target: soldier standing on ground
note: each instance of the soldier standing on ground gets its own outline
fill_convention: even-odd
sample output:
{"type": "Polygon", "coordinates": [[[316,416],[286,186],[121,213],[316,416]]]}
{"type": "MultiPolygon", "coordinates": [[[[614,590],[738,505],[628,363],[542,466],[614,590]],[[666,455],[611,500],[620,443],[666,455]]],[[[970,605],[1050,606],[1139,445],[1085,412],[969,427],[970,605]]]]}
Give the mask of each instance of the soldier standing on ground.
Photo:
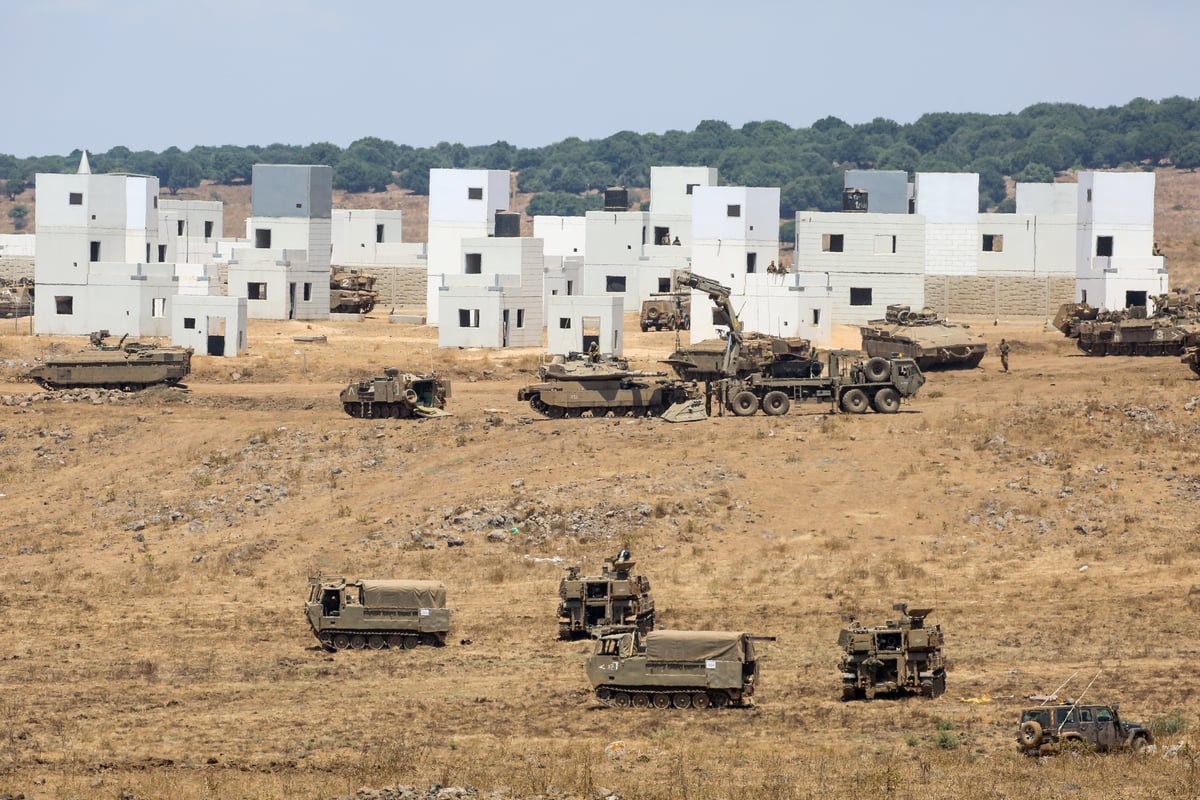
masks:
{"type": "Polygon", "coordinates": [[[1011,346],[1007,343],[1006,339],[1002,338],[998,348],[1000,356],[1003,372],[1008,373],[1009,371],[1009,354],[1011,350],[1011,346]]]}

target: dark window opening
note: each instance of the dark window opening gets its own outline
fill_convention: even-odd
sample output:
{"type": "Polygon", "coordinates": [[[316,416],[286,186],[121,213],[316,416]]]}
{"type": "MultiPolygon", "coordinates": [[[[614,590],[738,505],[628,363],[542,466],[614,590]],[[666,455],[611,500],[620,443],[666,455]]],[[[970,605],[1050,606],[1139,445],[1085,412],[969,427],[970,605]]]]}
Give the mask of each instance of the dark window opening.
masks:
{"type": "Polygon", "coordinates": [[[56,314],[61,315],[73,315],[73,296],[55,296],[55,302],[56,314]]]}
{"type": "Polygon", "coordinates": [[[212,237],[214,229],[214,221],[204,221],[204,237],[205,241],[209,240],[212,237]]]}
{"type": "Polygon", "coordinates": [[[185,229],[185,220],[177,220],[177,235],[181,236],[184,235],[185,229]]]}
{"type": "Polygon", "coordinates": [[[872,305],[872,288],[856,288],[852,287],[850,290],[850,306],[867,306],[872,305]]]}
{"type": "Polygon", "coordinates": [[[69,205],[83,205],[83,193],[73,192],[69,194],[69,205]]]}
{"type": "Polygon", "coordinates": [[[658,292],[670,292],[671,289],[670,284],[670,278],[658,278],[658,292]]]}
{"type": "Polygon", "coordinates": [[[1148,293],[1145,291],[1135,291],[1131,290],[1125,292],[1125,304],[1126,308],[1137,306],[1146,307],[1148,300],[1148,293]]]}
{"type": "Polygon", "coordinates": [[[1101,257],[1113,257],[1114,241],[1112,236],[1098,236],[1096,242],[1096,256],[1101,257]]]}
{"type": "Polygon", "coordinates": [[[151,243],[147,241],[146,246],[146,262],[149,263],[151,258],[151,243]]]}
{"type": "Polygon", "coordinates": [[[752,252],[746,254],[746,270],[747,274],[752,274],[756,272],[756,268],[757,254],[752,252]]]}
{"type": "Polygon", "coordinates": [[[271,246],[271,229],[255,229],[255,248],[260,249],[269,249],[271,246]]]}
{"type": "Polygon", "coordinates": [[[727,216],[731,218],[740,217],[741,215],[741,208],[740,204],[732,204],[727,206],[727,216]]]}
{"type": "Polygon", "coordinates": [[[844,234],[825,234],[822,238],[822,250],[825,252],[844,252],[844,234]]]}
{"type": "Polygon", "coordinates": [[[516,328],[524,328],[524,309],[517,309],[516,318],[516,328]]]}
{"type": "Polygon", "coordinates": [[[571,329],[571,319],[568,317],[564,317],[559,319],[559,325],[560,329],[571,329]]]}
{"type": "Polygon", "coordinates": [[[184,329],[191,330],[196,329],[196,319],[191,317],[185,317],[183,321],[183,325],[184,329]]]}
{"type": "Polygon", "coordinates": [[[482,253],[469,253],[465,255],[465,274],[481,274],[482,270],[482,253]]]}
{"type": "Polygon", "coordinates": [[[469,200],[483,200],[483,191],[482,187],[469,187],[467,194],[469,200]]]}
{"type": "Polygon", "coordinates": [[[247,298],[251,300],[267,300],[267,284],[264,282],[249,282],[247,285],[247,298]]]}
{"type": "Polygon", "coordinates": [[[312,300],[312,288],[313,284],[311,282],[307,282],[303,284],[302,296],[303,294],[303,300],[307,302],[312,300]]]}
{"type": "Polygon", "coordinates": [[[686,195],[693,195],[694,190],[699,184],[690,183],[686,185],[686,195]]]}
{"type": "Polygon", "coordinates": [[[985,252],[1003,252],[1003,235],[994,235],[984,234],[982,238],[982,250],[985,252]]]}
{"type": "Polygon", "coordinates": [[[626,276],[610,276],[606,276],[606,292],[613,293],[626,291],[626,276]]]}
{"type": "Polygon", "coordinates": [[[477,328],[480,324],[480,311],[477,309],[459,309],[459,327],[464,328],[472,327],[477,328]]]}
{"type": "Polygon", "coordinates": [[[165,262],[167,251],[167,246],[160,244],[158,247],[158,261],[161,263],[165,262]]]}
{"type": "Polygon", "coordinates": [[[662,245],[670,245],[671,243],[669,228],[656,226],[654,229],[654,243],[662,245]]]}
{"type": "Polygon", "coordinates": [[[376,237],[375,239],[376,243],[384,243],[384,224],[376,224],[376,237]]]}
{"type": "Polygon", "coordinates": [[[812,309],[812,325],[816,326],[820,324],[820,309],[812,309]]]}
{"type": "Polygon", "coordinates": [[[90,241],[90,262],[96,262],[100,261],[100,247],[101,243],[98,241],[90,241]]]}

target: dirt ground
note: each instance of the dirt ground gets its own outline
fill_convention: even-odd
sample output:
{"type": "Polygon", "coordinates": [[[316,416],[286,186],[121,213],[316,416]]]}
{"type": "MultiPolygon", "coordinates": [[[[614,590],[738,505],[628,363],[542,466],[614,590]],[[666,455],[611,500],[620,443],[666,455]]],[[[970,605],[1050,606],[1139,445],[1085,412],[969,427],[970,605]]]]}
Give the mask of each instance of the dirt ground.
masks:
{"type": "MultiPolygon", "coordinates": [[[[63,402],[14,379],[33,356],[82,346],[0,325],[0,501],[5,512],[0,538],[0,791],[36,798],[325,798],[394,785],[469,785],[510,796],[659,798],[1028,797],[1178,798],[1200,796],[1200,766],[1193,757],[1083,756],[1037,761],[1015,754],[1016,717],[1025,695],[1059,688],[1094,702],[1118,702],[1128,718],[1159,725],[1161,744],[1192,740],[1200,681],[1200,545],[1194,505],[1200,498],[1200,383],[1177,358],[1084,358],[1057,332],[1038,325],[977,325],[993,345],[1004,335],[1014,344],[1010,375],[990,355],[979,370],[931,373],[921,393],[898,414],[833,415],[817,405],[781,417],[721,418],[677,426],[654,419],[541,420],[514,398],[540,360],[539,352],[438,351],[434,330],[371,318],[359,323],[251,322],[249,354],[232,362],[198,356],[188,388],[63,402]],[[710,711],[615,710],[595,703],[583,671],[589,643],[556,640],[557,585],[566,564],[592,570],[625,546],[652,582],[661,624],[678,629],[737,629],[768,635],[755,709],[710,711]],[[321,572],[357,577],[439,578],[455,611],[446,648],[324,653],[301,612],[309,575],[321,572]],[[896,600],[931,606],[947,637],[949,691],[942,698],[840,702],[837,635],[848,616],[883,621],[896,600]],[[419,422],[352,420],[338,406],[339,388],[386,366],[451,375],[450,417],[419,422]],[[325,333],[326,345],[292,340],[325,333]]],[[[634,366],[650,369],[674,347],[674,333],[639,333],[631,316],[625,329],[634,366]]],[[[857,330],[841,329],[838,344],[857,346],[857,330]]]]}

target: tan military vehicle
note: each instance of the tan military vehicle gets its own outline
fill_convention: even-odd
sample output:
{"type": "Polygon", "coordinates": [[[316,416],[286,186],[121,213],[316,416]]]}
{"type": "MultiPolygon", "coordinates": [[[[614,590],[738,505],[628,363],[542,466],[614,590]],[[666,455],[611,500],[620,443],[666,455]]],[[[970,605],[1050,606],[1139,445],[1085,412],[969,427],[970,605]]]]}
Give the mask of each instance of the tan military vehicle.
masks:
{"type": "Polygon", "coordinates": [[[305,613],[313,633],[326,650],[403,648],[408,649],[423,644],[439,646],[444,644],[449,627],[450,610],[446,606],[445,588],[440,582],[427,580],[370,580],[348,581],[340,576],[309,577],[310,594],[305,605],[305,613]]]}
{"type": "Polygon", "coordinates": [[[727,351],[731,348],[726,338],[707,339],[680,348],[662,361],[672,367],[681,380],[688,381],[714,382],[724,377],[735,377],[743,379],[760,371],[764,365],[779,357],[811,362],[811,373],[805,377],[814,377],[820,374],[822,366],[809,339],[777,337],[751,332],[741,334],[740,350],[730,364],[732,376],[723,373],[727,351]]]}
{"type": "Polygon", "coordinates": [[[104,341],[109,335],[108,330],[93,332],[90,337],[93,349],[66,355],[49,355],[39,364],[20,376],[22,380],[32,381],[47,389],[94,387],[132,391],[158,384],[175,385],[190,373],[192,348],[135,342],[126,343],[124,335],[117,345],[107,345],[104,341]]]}
{"type": "Polygon", "coordinates": [[[759,679],[759,667],[755,641],[773,641],[774,637],[755,636],[741,632],[701,631],[654,631],[643,636],[634,627],[608,633],[598,639],[586,665],[587,675],[600,702],[614,707],[703,708],[749,705],[759,679]]]}
{"type": "Polygon", "coordinates": [[[368,313],[373,309],[378,299],[379,294],[374,288],[377,277],[356,271],[331,266],[330,285],[330,313],[368,313]]]}
{"type": "Polygon", "coordinates": [[[28,278],[22,278],[15,281],[0,278],[0,317],[18,317],[32,315],[34,306],[35,285],[33,280],[28,278]]]}
{"type": "Polygon", "coordinates": [[[931,369],[976,368],[987,353],[987,343],[982,337],[971,332],[968,325],[952,323],[942,319],[934,310],[928,308],[914,311],[907,305],[888,305],[884,319],[872,320],[860,329],[863,350],[871,357],[891,357],[898,356],[912,358],[923,371],[931,369]]]}
{"type": "Polygon", "coordinates": [[[1151,731],[1143,725],[1121,721],[1117,705],[1090,704],[1084,705],[1073,702],[1051,705],[1043,705],[1024,709],[1021,713],[1017,736],[1017,751],[1031,756],[1051,755],[1067,750],[1093,750],[1101,752],[1120,750],[1139,752],[1155,742],[1151,731]]]}
{"type": "Polygon", "coordinates": [[[1116,355],[1137,355],[1150,356],[1183,355],[1187,346],[1194,343],[1200,332],[1200,311],[1192,299],[1177,293],[1157,295],[1150,298],[1155,310],[1150,314],[1146,305],[1141,305],[1113,311],[1097,309],[1085,303],[1065,304],[1059,308],[1053,323],[1066,337],[1075,339],[1078,348],[1086,354],[1095,356],[1116,355]]]}
{"type": "Polygon", "coordinates": [[[588,414],[593,417],[615,416],[659,416],[674,404],[684,402],[692,397],[691,388],[666,378],[666,373],[630,370],[624,360],[611,358],[595,360],[575,354],[569,357],[559,357],[540,369],[541,382],[527,385],[518,390],[517,399],[528,402],[535,412],[550,418],[579,417],[588,414]]]}
{"type": "Polygon", "coordinates": [[[560,602],[558,610],[559,639],[570,639],[596,635],[607,626],[634,626],[642,633],[648,633],[655,626],[655,609],[649,580],[642,576],[630,574],[636,565],[627,549],[616,556],[606,559],[600,575],[581,576],[579,566],[569,567],[559,586],[560,602]]]}
{"type": "Polygon", "coordinates": [[[690,330],[691,293],[681,293],[660,296],[643,302],[640,317],[640,327],[643,332],[651,330],[690,330]]]}
{"type": "Polygon", "coordinates": [[[402,373],[397,369],[389,367],[384,369],[384,375],[352,383],[340,392],[339,398],[345,412],[355,418],[407,418],[417,416],[423,417],[445,415],[446,400],[451,394],[451,381],[436,374],[421,375],[402,373]]]}
{"type": "Polygon", "coordinates": [[[879,693],[913,693],[928,697],[937,697],[944,693],[946,686],[946,665],[942,650],[944,638],[939,624],[928,628],[924,621],[934,608],[909,609],[906,603],[897,603],[892,607],[901,613],[899,621],[889,620],[882,625],[866,627],[854,621],[840,632],[839,645],[844,653],[838,665],[842,680],[843,700],[872,699],[879,693]]]}

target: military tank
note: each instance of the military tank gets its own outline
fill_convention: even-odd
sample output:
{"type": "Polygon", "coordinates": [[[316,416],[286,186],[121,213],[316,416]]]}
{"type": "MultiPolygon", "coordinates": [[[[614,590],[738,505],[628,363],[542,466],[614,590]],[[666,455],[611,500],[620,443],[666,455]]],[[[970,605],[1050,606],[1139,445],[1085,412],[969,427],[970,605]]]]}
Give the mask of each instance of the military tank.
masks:
{"type": "Polygon", "coordinates": [[[1111,311],[1097,309],[1085,303],[1064,304],[1059,309],[1052,324],[1066,336],[1075,339],[1078,348],[1087,355],[1098,356],[1115,355],[1180,356],[1200,331],[1200,311],[1192,300],[1179,294],[1169,295],[1164,294],[1152,298],[1154,313],[1148,315],[1146,306],[1131,306],[1123,310],[1111,311]]]}
{"type": "Polygon", "coordinates": [[[677,403],[685,402],[694,396],[694,388],[666,378],[666,373],[630,370],[626,360],[612,357],[596,359],[578,354],[572,354],[566,357],[558,357],[539,369],[540,382],[527,385],[518,390],[517,399],[528,402],[534,411],[549,418],[578,417],[588,414],[593,417],[614,416],[658,416],[677,403]]]}
{"type": "Polygon", "coordinates": [[[581,576],[579,566],[567,567],[567,575],[560,581],[558,617],[559,639],[573,639],[593,635],[610,625],[632,625],[642,633],[647,633],[653,629],[655,622],[655,610],[649,579],[631,573],[637,563],[631,559],[629,550],[622,550],[617,556],[606,559],[600,575],[581,576]]]}
{"type": "Polygon", "coordinates": [[[987,345],[981,336],[970,332],[968,325],[946,322],[933,309],[925,308],[914,312],[908,305],[888,305],[884,319],[872,320],[860,328],[863,350],[871,357],[907,357],[916,361],[921,370],[962,368],[967,369],[977,367],[986,354],[987,345]]]}
{"type": "Polygon", "coordinates": [[[634,627],[610,631],[596,640],[593,654],[586,662],[586,673],[599,702],[616,707],[702,709],[749,705],[759,680],[759,666],[755,642],[773,641],[774,637],[755,636],[744,632],[659,630],[642,635],[634,627]]]}
{"type": "Polygon", "coordinates": [[[451,381],[436,374],[421,375],[402,373],[396,368],[386,367],[382,376],[356,381],[341,391],[339,398],[345,412],[354,418],[386,418],[401,419],[416,416],[426,417],[443,415],[447,397],[451,395],[451,381]]]}
{"type": "Polygon", "coordinates": [[[1200,334],[1194,334],[1188,338],[1181,361],[1185,364],[1196,374],[1200,377],[1200,334]]]}
{"type": "Polygon", "coordinates": [[[446,593],[443,584],[437,581],[380,579],[349,581],[340,576],[316,576],[309,578],[309,595],[305,604],[305,614],[313,633],[324,649],[331,652],[349,649],[410,649],[420,644],[439,646],[444,644],[449,629],[450,611],[446,606],[446,593]]]}
{"type": "Polygon", "coordinates": [[[911,693],[933,698],[944,693],[946,686],[946,663],[942,651],[944,640],[940,625],[927,627],[923,621],[933,611],[933,607],[909,609],[906,603],[897,603],[892,607],[901,614],[899,620],[888,620],[881,626],[864,626],[854,621],[839,633],[839,647],[844,651],[838,666],[842,681],[843,700],[872,699],[879,693],[911,693]]]}
{"type": "MultiPolygon", "coordinates": [[[[818,377],[822,369],[821,361],[817,357],[809,339],[777,337],[753,332],[744,332],[740,349],[731,369],[739,380],[761,372],[763,365],[780,358],[795,361],[802,360],[808,362],[810,371],[806,377],[818,377]]],[[[725,355],[730,345],[727,338],[712,338],[679,348],[661,362],[670,365],[682,381],[715,382],[725,377],[723,370],[725,355]]]]}
{"type": "Polygon", "coordinates": [[[104,330],[91,333],[90,338],[93,349],[67,355],[49,355],[19,378],[32,381],[46,389],[101,388],[134,391],[154,385],[176,385],[190,373],[192,348],[136,342],[125,343],[126,335],[115,345],[104,344],[109,332],[104,330]]]}
{"type": "Polygon", "coordinates": [[[330,313],[368,313],[375,307],[379,293],[373,289],[377,280],[375,276],[352,270],[346,270],[331,266],[330,285],[330,313]]]}

